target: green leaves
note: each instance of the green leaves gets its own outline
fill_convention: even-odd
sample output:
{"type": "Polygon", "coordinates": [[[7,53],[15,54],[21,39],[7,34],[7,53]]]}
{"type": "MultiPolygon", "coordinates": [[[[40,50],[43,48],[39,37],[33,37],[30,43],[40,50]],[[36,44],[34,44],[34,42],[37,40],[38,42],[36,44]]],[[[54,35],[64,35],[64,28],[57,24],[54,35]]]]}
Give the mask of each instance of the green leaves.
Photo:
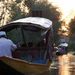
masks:
{"type": "Polygon", "coordinates": [[[70,32],[75,32],[75,18],[70,20],[72,21],[69,23],[70,28],[70,32]]]}
{"type": "MultiPolygon", "coordinates": [[[[32,15],[32,14],[31,10],[36,9],[42,10],[43,12],[43,17],[46,18],[50,19],[53,23],[53,26],[54,36],[56,36],[58,37],[53,39],[56,41],[58,41],[59,36],[58,35],[58,31],[61,26],[61,22],[60,24],[59,20],[62,13],[58,11],[55,10],[59,8],[57,7],[52,5],[52,3],[48,3],[48,1],[46,0],[41,0],[43,1],[39,0],[40,1],[34,0],[17,0],[14,2],[12,1],[11,3],[7,2],[8,4],[7,3],[8,7],[7,5],[7,11],[8,9],[10,14],[10,18],[9,22],[12,21],[22,18],[29,17],[33,16],[32,15]],[[26,13],[25,10],[26,10],[25,7],[27,7],[29,11],[29,13],[26,13]],[[22,7],[21,9],[21,5],[22,3],[22,7]]],[[[1,18],[1,17],[0,16],[0,18],[1,18]]]]}
{"type": "Polygon", "coordinates": [[[18,3],[21,3],[22,0],[17,0],[14,2],[18,3]]]}

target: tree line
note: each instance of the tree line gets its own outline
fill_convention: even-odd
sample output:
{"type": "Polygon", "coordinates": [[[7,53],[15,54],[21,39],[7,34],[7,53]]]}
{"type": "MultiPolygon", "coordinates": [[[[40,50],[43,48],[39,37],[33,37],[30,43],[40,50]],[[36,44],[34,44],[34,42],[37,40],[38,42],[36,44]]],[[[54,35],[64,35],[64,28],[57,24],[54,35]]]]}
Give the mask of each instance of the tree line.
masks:
{"type": "MultiPolygon", "coordinates": [[[[6,0],[0,0],[0,3],[3,3],[3,6],[0,7],[2,9],[0,17],[0,22],[2,26],[6,20],[6,23],[9,23],[10,22],[21,18],[30,17],[32,16],[31,10],[35,9],[34,10],[36,9],[43,10],[43,17],[49,19],[53,22],[53,29],[54,33],[53,31],[54,35],[54,42],[57,42],[58,41],[60,36],[58,34],[59,28],[61,28],[61,24],[62,22],[60,20],[62,16],[62,12],[61,11],[57,11],[58,7],[57,6],[53,6],[52,3],[49,3],[48,0],[14,0],[16,1],[10,0],[12,1],[7,0],[7,3],[6,1],[5,3],[6,0]],[[27,13],[25,7],[27,7],[28,12],[27,13]],[[8,19],[5,18],[6,16],[7,18],[8,19]]],[[[70,25],[71,27],[71,24],[70,25]]]]}

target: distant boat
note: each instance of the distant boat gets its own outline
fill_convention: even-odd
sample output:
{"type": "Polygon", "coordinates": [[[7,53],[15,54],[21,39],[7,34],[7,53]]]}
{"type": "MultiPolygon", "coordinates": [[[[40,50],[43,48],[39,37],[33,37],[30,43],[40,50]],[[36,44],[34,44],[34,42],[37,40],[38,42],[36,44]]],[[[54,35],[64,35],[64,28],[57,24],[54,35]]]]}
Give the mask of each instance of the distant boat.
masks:
{"type": "Polygon", "coordinates": [[[18,42],[18,48],[13,52],[12,53],[13,58],[12,58],[5,56],[0,57],[0,71],[3,73],[8,74],[6,73],[13,75],[14,73],[14,75],[18,74],[19,75],[23,74],[28,75],[36,74],[40,74],[46,71],[50,70],[51,62],[52,62],[53,44],[53,39],[51,38],[53,38],[52,34],[53,36],[52,25],[52,21],[49,20],[49,19],[37,17],[27,17],[29,18],[25,18],[17,20],[7,24],[0,27],[0,31],[6,31],[8,39],[9,37],[9,40],[13,33],[13,37],[16,34],[15,38],[12,37],[15,42],[19,41],[18,42]],[[37,36],[34,38],[33,38],[36,34],[37,36]],[[26,38],[27,39],[29,40],[27,42],[26,38]],[[15,40],[17,37],[17,41],[15,40]],[[30,42],[30,46],[29,44],[28,42],[30,42]],[[25,36],[26,31],[27,33],[25,36]],[[29,37],[30,39],[30,40],[28,39],[29,37]],[[31,36],[30,34],[31,32],[31,36]],[[18,37],[17,35],[18,33],[18,37]],[[34,43],[34,47],[33,45],[34,43]],[[27,35],[27,38],[26,37],[27,35]]]}
{"type": "Polygon", "coordinates": [[[62,44],[58,45],[58,52],[57,50],[56,55],[61,55],[69,53],[68,52],[68,44],[66,43],[60,43],[62,44]]]}

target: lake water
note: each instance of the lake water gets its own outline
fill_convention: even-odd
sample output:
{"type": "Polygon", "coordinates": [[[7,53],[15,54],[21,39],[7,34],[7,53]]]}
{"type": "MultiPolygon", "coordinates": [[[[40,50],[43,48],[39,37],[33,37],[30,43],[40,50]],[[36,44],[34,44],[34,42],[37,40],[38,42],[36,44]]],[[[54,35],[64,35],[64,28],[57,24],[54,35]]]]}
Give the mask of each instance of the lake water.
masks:
{"type": "MultiPolygon", "coordinates": [[[[51,75],[75,75],[75,55],[74,57],[73,52],[70,52],[66,55],[56,57],[58,56],[56,56],[55,55],[54,60],[51,66],[51,75]]],[[[50,75],[50,74],[49,73],[49,75],[50,75]]]]}

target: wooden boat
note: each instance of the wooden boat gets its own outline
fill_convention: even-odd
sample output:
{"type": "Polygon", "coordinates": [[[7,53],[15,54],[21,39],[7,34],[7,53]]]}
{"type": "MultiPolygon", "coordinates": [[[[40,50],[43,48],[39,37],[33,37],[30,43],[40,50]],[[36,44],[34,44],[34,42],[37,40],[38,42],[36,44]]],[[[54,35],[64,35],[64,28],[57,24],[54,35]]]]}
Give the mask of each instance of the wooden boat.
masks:
{"type": "Polygon", "coordinates": [[[69,52],[68,48],[68,44],[66,43],[60,43],[62,44],[58,45],[58,49],[56,53],[56,55],[59,55],[57,56],[67,54],[69,52]]]}
{"type": "Polygon", "coordinates": [[[13,42],[17,44],[18,41],[18,48],[14,51],[12,53],[13,58],[5,56],[0,57],[0,70],[3,75],[4,73],[7,74],[13,75],[13,74],[17,75],[15,74],[21,75],[26,74],[24,75],[40,74],[42,73],[50,70],[51,62],[52,62],[53,44],[53,39],[51,38],[53,38],[52,34],[53,36],[52,25],[52,21],[49,20],[45,18],[35,17],[27,17],[29,18],[25,18],[17,20],[7,24],[0,27],[0,31],[6,31],[7,35],[7,37],[13,41],[13,42]],[[29,45],[28,41],[29,42],[33,42],[34,46],[32,46],[32,43],[29,45]],[[29,33],[29,37],[28,35],[29,33]],[[26,37],[27,35],[27,39],[26,37]],[[15,37],[17,38],[14,38],[15,37]],[[34,40],[31,40],[32,39],[34,40]]]}

